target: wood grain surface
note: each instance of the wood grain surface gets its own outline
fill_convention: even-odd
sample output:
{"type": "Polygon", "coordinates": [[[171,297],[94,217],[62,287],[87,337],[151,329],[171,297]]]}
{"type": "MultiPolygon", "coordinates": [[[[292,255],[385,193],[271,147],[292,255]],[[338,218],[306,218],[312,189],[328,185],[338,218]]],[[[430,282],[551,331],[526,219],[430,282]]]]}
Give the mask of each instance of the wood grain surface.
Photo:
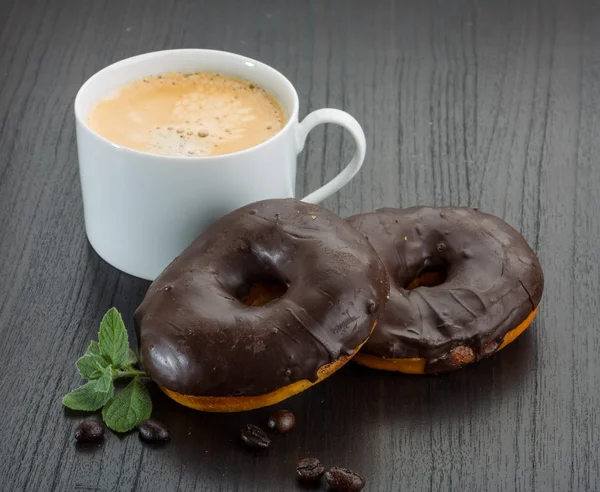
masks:
{"type": "MultiPolygon", "coordinates": [[[[600,2],[592,0],[319,0],[254,1],[144,0],[0,0],[0,491],[292,491],[300,489],[293,474],[298,457],[317,456],[326,464],[350,467],[366,477],[368,491],[600,491],[600,294],[600,2]],[[413,377],[377,372],[351,364],[325,382],[283,404],[297,415],[297,427],[291,434],[277,438],[268,453],[252,454],[237,446],[234,433],[245,423],[264,423],[269,409],[234,415],[210,415],[183,409],[154,390],[155,414],[172,429],[172,441],[162,448],[144,445],[135,434],[122,437],[109,433],[101,446],[75,447],[73,429],[84,416],[63,410],[59,398],[80,382],[73,363],[96,334],[101,315],[114,304],[123,314],[133,338],[132,315],[149,284],[107,266],[92,250],[85,237],[77,164],[72,103],[83,80],[107,64],[140,52],[179,47],[224,49],[257,58],[279,69],[298,87],[302,113],[325,106],[343,108],[363,123],[369,148],[365,167],[353,182],[324,204],[344,216],[385,206],[466,204],[503,217],[520,231],[538,253],[546,275],[546,289],[537,320],[518,341],[489,360],[444,377],[413,377]]],[[[352,154],[352,142],[338,127],[321,128],[313,132],[299,163],[297,192],[300,197],[336,174],[352,154]]]]}

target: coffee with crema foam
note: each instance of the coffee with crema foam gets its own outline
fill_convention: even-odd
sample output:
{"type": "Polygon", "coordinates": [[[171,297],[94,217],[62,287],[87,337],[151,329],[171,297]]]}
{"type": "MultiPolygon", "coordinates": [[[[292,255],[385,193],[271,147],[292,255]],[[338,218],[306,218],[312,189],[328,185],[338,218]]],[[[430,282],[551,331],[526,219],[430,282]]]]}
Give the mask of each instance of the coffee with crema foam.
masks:
{"type": "Polygon", "coordinates": [[[279,103],[274,97],[252,82],[242,79],[209,72],[190,73],[172,73],[147,77],[119,88],[115,93],[99,101],[88,115],[88,126],[103,137],[124,147],[150,153],[174,156],[212,156],[233,153],[255,146],[267,140],[280,131],[285,124],[285,115],[279,103]]]}

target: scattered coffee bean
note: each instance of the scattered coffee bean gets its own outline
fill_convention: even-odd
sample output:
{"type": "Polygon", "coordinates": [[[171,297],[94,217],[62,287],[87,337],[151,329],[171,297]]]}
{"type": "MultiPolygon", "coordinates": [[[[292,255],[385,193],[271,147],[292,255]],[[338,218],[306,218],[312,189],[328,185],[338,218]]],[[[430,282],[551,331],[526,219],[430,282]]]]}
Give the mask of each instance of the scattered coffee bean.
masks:
{"type": "Polygon", "coordinates": [[[105,427],[103,423],[97,420],[85,420],[78,425],[75,432],[75,439],[80,443],[90,442],[98,440],[103,438],[105,433],[105,427]]]}
{"type": "Polygon", "coordinates": [[[286,433],[290,431],[295,425],[295,417],[293,413],[287,410],[280,410],[275,413],[269,417],[267,424],[269,429],[274,431],[278,433],[286,433]]]}
{"type": "Polygon", "coordinates": [[[308,482],[314,482],[320,479],[324,472],[324,467],[318,459],[314,458],[304,458],[299,461],[297,465],[296,470],[298,476],[300,480],[308,482]]]}
{"type": "Polygon", "coordinates": [[[199,131],[198,134],[199,137],[206,137],[210,134],[206,131],[199,131]]]}
{"type": "Polygon", "coordinates": [[[339,492],[359,492],[365,485],[365,481],[361,476],[350,470],[338,467],[333,467],[325,472],[326,480],[332,490],[339,492]]]}
{"type": "Polygon", "coordinates": [[[153,419],[147,419],[140,423],[138,429],[140,438],[146,441],[151,442],[163,442],[169,440],[170,436],[169,430],[165,424],[157,420],[153,419]]]}
{"type": "Polygon", "coordinates": [[[241,440],[248,448],[257,449],[265,449],[269,447],[271,443],[271,441],[267,435],[264,430],[257,426],[252,424],[246,424],[242,429],[240,433],[241,440]]]}

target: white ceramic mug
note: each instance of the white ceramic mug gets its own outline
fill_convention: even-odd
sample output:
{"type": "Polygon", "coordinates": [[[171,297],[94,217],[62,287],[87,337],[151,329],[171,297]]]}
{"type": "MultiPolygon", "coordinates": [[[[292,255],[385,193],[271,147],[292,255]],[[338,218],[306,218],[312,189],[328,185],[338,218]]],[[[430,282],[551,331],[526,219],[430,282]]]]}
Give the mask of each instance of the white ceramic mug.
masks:
{"type": "Polygon", "coordinates": [[[240,55],[225,52],[197,49],[184,49],[149,53],[123,60],[101,70],[84,83],[75,99],[76,131],[86,230],[91,245],[103,259],[118,269],[135,276],[152,280],[205,229],[224,214],[249,203],[268,198],[294,197],[297,158],[311,129],[322,123],[335,123],[347,129],[356,141],[356,153],[344,170],[329,182],[302,200],[317,203],[339,190],[356,174],[362,165],[366,149],[365,135],[357,121],[347,113],[334,109],[320,109],[309,114],[302,122],[298,121],[299,102],[297,93],[292,84],[279,72],[264,64],[240,55]],[[121,86],[147,76],[170,72],[189,72],[210,71],[244,78],[256,83],[276,97],[285,111],[288,121],[281,131],[268,140],[254,147],[230,154],[208,157],[183,157],[156,155],[125,148],[107,140],[90,129],[86,122],[89,112],[99,100],[109,95],[121,86]]]}

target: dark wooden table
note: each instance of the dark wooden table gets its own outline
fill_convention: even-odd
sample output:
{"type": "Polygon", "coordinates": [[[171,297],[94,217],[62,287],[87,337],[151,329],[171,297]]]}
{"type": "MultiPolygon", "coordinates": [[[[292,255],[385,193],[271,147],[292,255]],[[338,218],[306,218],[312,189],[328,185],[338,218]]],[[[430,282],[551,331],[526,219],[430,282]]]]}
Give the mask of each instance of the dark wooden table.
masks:
{"type": "MultiPolygon", "coordinates": [[[[1,0],[0,15],[0,491],[293,491],[299,488],[294,479],[295,460],[308,455],[357,470],[366,477],[368,491],[600,491],[600,295],[600,2],[589,0],[236,1],[160,0],[1,0]],[[91,249],[85,237],[77,164],[72,103],[79,86],[90,75],[111,62],[142,52],[177,47],[202,47],[235,51],[264,61],[282,71],[299,88],[302,114],[323,106],[344,108],[364,125],[369,148],[366,164],[356,180],[324,204],[344,216],[383,206],[466,204],[503,217],[520,230],[539,255],[548,281],[538,318],[518,341],[489,360],[444,377],[411,377],[372,371],[350,364],[329,380],[283,404],[297,414],[298,428],[277,440],[270,452],[254,455],[238,447],[233,436],[242,423],[264,421],[269,409],[234,415],[203,414],[180,407],[154,390],[155,415],[170,425],[173,441],[160,449],[141,444],[136,434],[120,437],[110,433],[101,446],[78,450],[72,434],[82,416],[64,411],[59,398],[80,382],[73,363],[96,334],[101,315],[113,304],[122,311],[133,338],[132,315],[149,284],[107,266],[91,249]]],[[[298,196],[337,173],[352,151],[350,142],[337,127],[314,131],[299,163],[298,196]]]]}

